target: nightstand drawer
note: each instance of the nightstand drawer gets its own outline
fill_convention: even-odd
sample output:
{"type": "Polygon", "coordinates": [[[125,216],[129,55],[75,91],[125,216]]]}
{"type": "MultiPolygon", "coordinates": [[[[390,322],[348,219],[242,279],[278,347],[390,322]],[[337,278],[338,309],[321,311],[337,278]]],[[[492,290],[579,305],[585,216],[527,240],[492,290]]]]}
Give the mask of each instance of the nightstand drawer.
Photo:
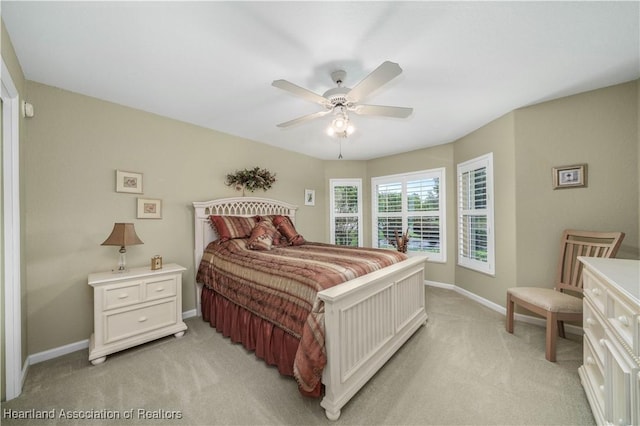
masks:
{"type": "Polygon", "coordinates": [[[175,299],[168,299],[167,301],[129,311],[107,314],[105,320],[105,343],[109,343],[160,328],[169,326],[176,323],[176,303],[175,299]]]}
{"type": "Polygon", "coordinates": [[[143,281],[131,282],[121,285],[114,285],[104,289],[104,310],[112,309],[122,307],[141,302],[142,300],[140,283],[143,281]]]}
{"type": "Polygon", "coordinates": [[[171,278],[159,280],[149,281],[145,281],[145,301],[153,300],[176,295],[176,280],[173,276],[171,278]]]}

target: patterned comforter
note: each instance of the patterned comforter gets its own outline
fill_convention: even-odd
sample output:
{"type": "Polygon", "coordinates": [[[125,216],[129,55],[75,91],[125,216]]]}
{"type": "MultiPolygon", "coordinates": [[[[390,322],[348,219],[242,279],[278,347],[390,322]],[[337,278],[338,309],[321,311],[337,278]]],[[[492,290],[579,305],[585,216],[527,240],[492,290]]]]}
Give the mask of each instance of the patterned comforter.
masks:
{"type": "Polygon", "coordinates": [[[221,295],[262,318],[273,323],[300,340],[294,364],[294,375],[302,390],[311,392],[320,381],[326,361],[326,354],[324,346],[324,306],[316,296],[318,292],[406,259],[406,255],[390,250],[345,247],[318,243],[309,243],[299,246],[276,247],[268,251],[249,250],[246,246],[246,239],[235,239],[224,242],[211,242],[205,251],[197,275],[197,281],[203,283],[221,295]]]}

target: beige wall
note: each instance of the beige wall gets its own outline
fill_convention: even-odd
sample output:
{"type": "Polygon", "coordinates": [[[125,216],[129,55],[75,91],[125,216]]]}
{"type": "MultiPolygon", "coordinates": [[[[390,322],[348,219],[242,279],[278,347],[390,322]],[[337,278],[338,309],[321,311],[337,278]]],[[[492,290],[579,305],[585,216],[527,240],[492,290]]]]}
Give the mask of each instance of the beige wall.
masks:
{"type": "MultiPolygon", "coordinates": [[[[455,284],[468,291],[500,305],[504,305],[506,289],[514,285],[516,276],[516,198],[522,194],[516,194],[515,177],[514,117],[513,113],[509,113],[455,142],[454,156],[456,165],[489,153],[493,153],[494,185],[495,277],[458,266],[455,267],[455,284]]],[[[457,232],[454,227],[451,232],[457,232]]],[[[453,261],[458,262],[454,257],[453,261]]]]}
{"type": "Polygon", "coordinates": [[[117,262],[117,248],[100,245],[110,233],[114,222],[133,222],[144,245],[130,247],[127,252],[128,265],[145,265],[154,254],[162,254],[164,263],[175,262],[188,268],[183,279],[183,311],[195,308],[193,249],[193,221],[192,202],[240,195],[223,183],[227,172],[260,165],[275,173],[278,180],[267,193],[254,193],[300,205],[297,229],[310,241],[325,241],[325,228],[316,224],[325,222],[325,181],[322,161],[239,138],[29,81],[28,86],[29,99],[35,106],[36,116],[28,121],[29,138],[25,148],[26,176],[26,251],[28,305],[27,310],[29,320],[26,332],[29,354],[87,339],[93,330],[92,290],[87,284],[87,273],[112,269],[117,262]],[[140,195],[115,192],[115,169],[143,173],[143,197],[163,199],[162,220],[136,220],[136,198],[140,195]],[[303,202],[305,188],[316,189],[316,207],[306,207],[303,202]]]}
{"type": "MultiPolygon", "coordinates": [[[[0,19],[0,48],[2,59],[5,63],[11,76],[11,78],[18,91],[20,99],[24,98],[26,82],[22,70],[3,22],[0,19]]],[[[4,324],[4,318],[0,329],[0,339],[2,343],[0,361],[1,367],[0,382],[1,390],[0,397],[4,401],[6,388],[5,381],[6,376],[5,371],[5,347],[4,324]]],[[[21,322],[23,331],[23,335],[27,325],[27,296],[25,282],[25,272],[26,268],[23,261],[21,272],[21,277],[22,281],[21,290],[21,322]]],[[[21,149],[20,147],[21,154],[26,136],[24,121],[20,116],[19,133],[21,149]]],[[[24,179],[22,178],[25,174],[24,162],[21,155],[19,168],[21,177],[20,188],[20,193],[24,195],[24,179]]],[[[23,338],[21,351],[23,364],[28,354],[26,339],[23,338]]],[[[0,279],[2,294],[2,308],[0,312],[4,312],[4,291],[5,287],[4,276],[2,272],[0,279]]],[[[24,208],[21,209],[22,236],[24,240],[24,208]]],[[[25,249],[23,244],[21,248],[23,259],[25,254],[25,249]]],[[[0,211],[0,215],[3,215],[4,207],[0,211]]],[[[24,206],[22,197],[21,204],[24,206]]],[[[1,269],[4,270],[4,264],[1,269]]]]}
{"type": "Polygon", "coordinates": [[[592,230],[618,230],[627,233],[617,257],[638,258],[638,172],[637,81],[559,99],[515,111],[516,122],[517,244],[518,286],[525,286],[553,282],[559,247],[559,236],[564,228],[592,230]],[[552,190],[552,167],[587,163],[588,186],[583,188],[552,190]]]}

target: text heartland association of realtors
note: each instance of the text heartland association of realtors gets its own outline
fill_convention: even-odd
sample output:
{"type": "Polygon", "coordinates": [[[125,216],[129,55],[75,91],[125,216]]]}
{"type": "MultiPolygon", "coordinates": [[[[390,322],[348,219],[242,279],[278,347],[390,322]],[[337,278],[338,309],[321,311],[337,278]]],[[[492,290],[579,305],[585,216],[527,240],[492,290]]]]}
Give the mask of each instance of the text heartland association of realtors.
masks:
{"type": "Polygon", "coordinates": [[[72,410],[58,409],[42,410],[34,409],[22,410],[6,409],[3,409],[3,418],[8,419],[83,419],[92,420],[96,419],[105,420],[133,419],[144,420],[157,420],[161,419],[165,420],[182,419],[183,416],[181,411],[160,409],[156,410],[138,409],[131,409],[122,411],[102,409],[98,410],[72,410]]]}

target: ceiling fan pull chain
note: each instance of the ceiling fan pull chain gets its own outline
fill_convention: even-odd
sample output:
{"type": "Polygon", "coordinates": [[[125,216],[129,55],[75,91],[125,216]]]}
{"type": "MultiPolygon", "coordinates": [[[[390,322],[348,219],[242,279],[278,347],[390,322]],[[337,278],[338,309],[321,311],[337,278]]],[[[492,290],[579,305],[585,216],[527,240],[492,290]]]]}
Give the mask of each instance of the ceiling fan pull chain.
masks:
{"type": "Polygon", "coordinates": [[[340,139],[339,142],[339,150],[340,150],[339,154],[338,159],[342,159],[343,158],[341,150],[342,146],[342,139],[340,139]]]}

